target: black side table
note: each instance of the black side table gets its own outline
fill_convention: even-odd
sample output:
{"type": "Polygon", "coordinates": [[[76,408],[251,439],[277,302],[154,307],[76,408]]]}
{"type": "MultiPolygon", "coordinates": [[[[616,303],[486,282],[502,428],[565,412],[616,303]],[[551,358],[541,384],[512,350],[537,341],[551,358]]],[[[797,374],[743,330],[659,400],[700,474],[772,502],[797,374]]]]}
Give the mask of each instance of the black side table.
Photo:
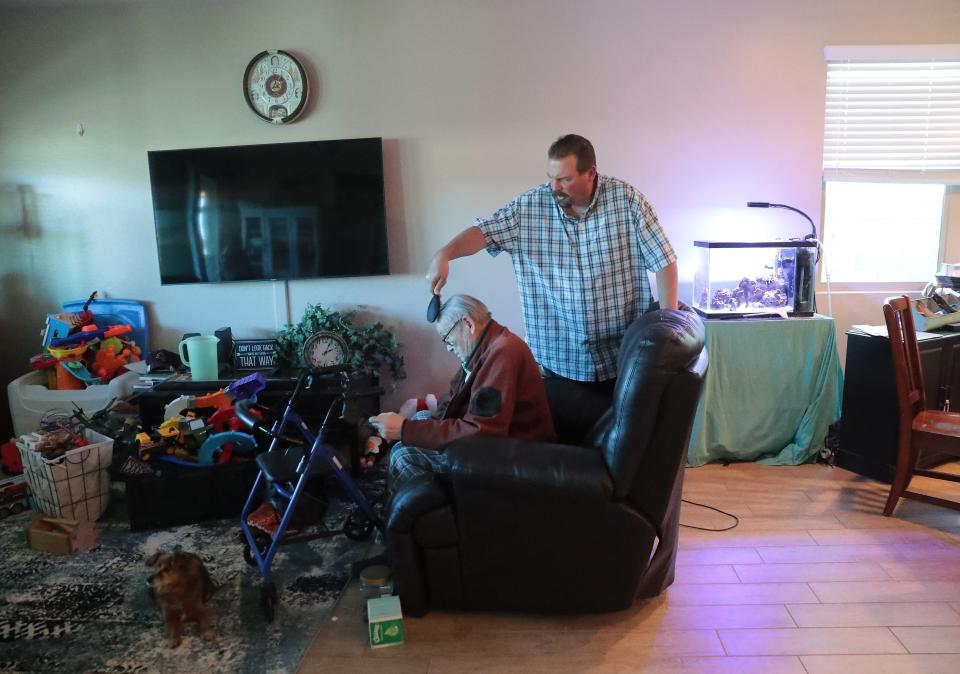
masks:
{"type": "MultiPolygon", "coordinates": [[[[899,425],[899,410],[889,340],[885,337],[866,335],[858,331],[848,331],[841,427],[841,443],[836,456],[837,465],[853,472],[885,482],[891,482],[896,466],[899,425]]],[[[960,409],[960,332],[944,332],[936,337],[918,342],[924,375],[925,393],[928,409],[960,409]]],[[[920,455],[919,466],[928,469],[952,458],[945,455],[929,453],[920,455]]]]}

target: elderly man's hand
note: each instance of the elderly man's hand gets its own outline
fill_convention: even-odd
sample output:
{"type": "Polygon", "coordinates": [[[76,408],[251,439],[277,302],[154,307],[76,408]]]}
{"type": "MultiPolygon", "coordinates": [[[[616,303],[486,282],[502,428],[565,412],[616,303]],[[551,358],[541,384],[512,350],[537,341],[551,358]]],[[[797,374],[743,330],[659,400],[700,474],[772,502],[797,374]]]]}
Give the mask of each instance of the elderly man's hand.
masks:
{"type": "Polygon", "coordinates": [[[369,423],[376,429],[380,436],[387,440],[399,440],[401,436],[401,432],[404,419],[400,414],[389,412],[373,416],[368,419],[369,423]]]}

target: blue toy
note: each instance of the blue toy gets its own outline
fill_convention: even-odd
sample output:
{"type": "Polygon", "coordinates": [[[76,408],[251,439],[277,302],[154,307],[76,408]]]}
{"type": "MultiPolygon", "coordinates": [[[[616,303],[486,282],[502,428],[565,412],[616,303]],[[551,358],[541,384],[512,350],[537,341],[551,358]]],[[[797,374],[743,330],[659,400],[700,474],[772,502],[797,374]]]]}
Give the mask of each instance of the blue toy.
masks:
{"type": "Polygon", "coordinates": [[[256,441],[251,434],[234,431],[221,432],[209,436],[200,447],[197,453],[197,463],[203,465],[214,465],[216,454],[222,451],[225,445],[233,443],[231,453],[238,452],[251,455],[256,453],[257,447],[256,441]]]}
{"type": "Polygon", "coordinates": [[[87,385],[95,385],[100,383],[100,378],[90,373],[82,361],[61,361],[60,364],[73,376],[82,382],[87,385]]]}

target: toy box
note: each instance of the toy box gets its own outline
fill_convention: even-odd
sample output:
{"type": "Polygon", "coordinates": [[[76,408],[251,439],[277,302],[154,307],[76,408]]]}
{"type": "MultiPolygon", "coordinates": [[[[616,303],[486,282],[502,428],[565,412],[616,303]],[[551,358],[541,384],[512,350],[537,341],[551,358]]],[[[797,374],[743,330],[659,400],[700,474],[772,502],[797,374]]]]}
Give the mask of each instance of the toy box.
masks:
{"type": "Polygon", "coordinates": [[[213,519],[238,517],[259,471],[255,461],[249,460],[209,466],[185,467],[172,465],[160,475],[131,476],[125,477],[128,513],[131,530],[135,531],[167,527],[213,519]]]}
{"type": "Polygon", "coordinates": [[[94,523],[75,520],[54,518],[39,515],[34,517],[26,527],[25,531],[28,545],[32,549],[57,555],[70,554],[87,550],[97,542],[97,529],[94,523]]]}
{"type": "MultiPolygon", "coordinates": [[[[125,398],[131,395],[139,377],[133,373],[124,373],[104,385],[94,385],[76,390],[49,390],[45,372],[33,371],[12,381],[7,388],[10,411],[16,436],[38,430],[41,416],[50,410],[62,410],[69,414],[74,410],[73,403],[78,404],[89,415],[101,409],[114,398],[125,398]]],[[[130,335],[142,351],[144,359],[149,353],[149,324],[145,305],[140,301],[120,299],[97,299],[90,301],[88,308],[97,324],[106,327],[113,325],[131,325],[130,335]]],[[[74,313],[80,312],[87,301],[82,299],[63,303],[63,311],[74,313]]]]}
{"type": "Polygon", "coordinates": [[[387,596],[368,599],[367,606],[369,637],[369,644],[371,648],[380,648],[404,643],[404,631],[401,606],[398,596],[387,596]]]}
{"type": "Polygon", "coordinates": [[[110,471],[114,440],[88,429],[84,429],[84,438],[89,444],[68,451],[56,459],[47,459],[21,442],[17,443],[23,464],[25,478],[30,489],[30,496],[34,509],[53,517],[87,521],[97,520],[107,508],[110,495],[110,471]]]}
{"type": "MultiPolygon", "coordinates": [[[[131,337],[142,350],[144,359],[150,353],[149,346],[149,324],[145,305],[141,301],[109,298],[111,299],[94,299],[87,306],[88,310],[93,314],[95,323],[102,328],[111,325],[126,324],[131,326],[131,337]]],[[[63,311],[75,313],[81,312],[87,300],[75,300],[63,303],[63,311]]]]}
{"type": "Polygon", "coordinates": [[[10,411],[15,435],[22,435],[37,430],[44,414],[56,410],[69,414],[74,411],[74,402],[90,415],[98,411],[107,405],[112,399],[129,397],[133,390],[133,386],[139,379],[139,375],[130,371],[122,374],[105,385],[92,385],[83,390],[52,390],[47,388],[45,374],[39,371],[33,371],[10,382],[7,388],[10,411]]]}

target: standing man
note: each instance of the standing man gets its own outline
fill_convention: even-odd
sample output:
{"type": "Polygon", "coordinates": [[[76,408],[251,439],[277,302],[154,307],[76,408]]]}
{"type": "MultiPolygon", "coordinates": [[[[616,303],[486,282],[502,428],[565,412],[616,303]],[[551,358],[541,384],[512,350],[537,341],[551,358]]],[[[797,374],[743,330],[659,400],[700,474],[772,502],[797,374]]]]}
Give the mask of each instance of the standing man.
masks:
{"type": "Polygon", "coordinates": [[[574,406],[585,414],[578,424],[588,426],[609,403],[615,381],[619,343],[629,324],[654,306],[646,270],[654,270],[661,308],[678,308],[676,255],[661,228],[653,208],[638,190],[617,178],[597,174],[594,146],[585,138],[571,134],[559,138],[548,150],[547,182],[524,193],[486,219],[479,218],[435,254],[425,277],[437,295],[447,280],[450,260],[474,254],[485,248],[493,256],[505,251],[511,255],[517,279],[529,346],[543,370],[551,402],[559,395],[576,398],[574,406]]]}

